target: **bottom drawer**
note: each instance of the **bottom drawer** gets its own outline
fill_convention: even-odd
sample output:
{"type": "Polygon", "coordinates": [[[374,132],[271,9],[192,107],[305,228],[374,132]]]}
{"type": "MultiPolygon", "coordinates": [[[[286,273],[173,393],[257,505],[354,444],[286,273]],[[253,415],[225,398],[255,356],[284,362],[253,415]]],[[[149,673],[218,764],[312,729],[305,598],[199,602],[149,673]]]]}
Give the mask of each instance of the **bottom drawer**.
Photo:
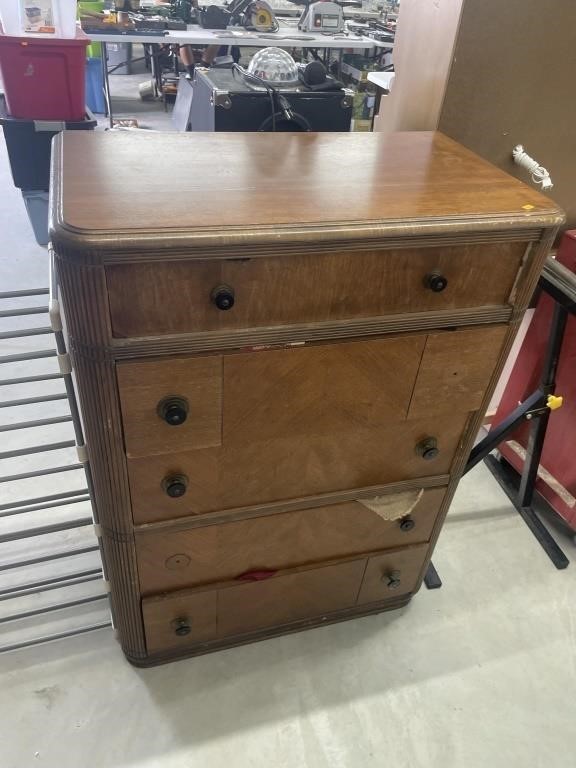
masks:
{"type": "MultiPolygon", "coordinates": [[[[312,568],[293,570],[262,580],[216,584],[207,589],[185,590],[168,595],[145,598],[142,604],[148,654],[187,648],[206,641],[215,640],[291,623],[300,620],[322,616],[366,603],[378,602],[411,592],[415,589],[427,550],[426,544],[419,546],[312,568]]],[[[266,574],[254,574],[256,578],[266,574]]]]}

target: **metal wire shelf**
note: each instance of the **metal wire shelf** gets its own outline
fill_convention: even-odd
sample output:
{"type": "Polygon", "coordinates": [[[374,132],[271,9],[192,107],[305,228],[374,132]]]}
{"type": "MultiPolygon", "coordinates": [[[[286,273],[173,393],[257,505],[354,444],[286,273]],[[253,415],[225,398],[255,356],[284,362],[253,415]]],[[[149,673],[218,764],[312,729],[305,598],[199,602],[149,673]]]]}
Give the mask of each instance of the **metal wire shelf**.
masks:
{"type": "MultiPolygon", "coordinates": [[[[7,308],[0,310],[0,319],[29,318],[49,313],[50,325],[41,325],[0,331],[0,342],[18,342],[54,334],[54,348],[36,349],[0,355],[0,366],[25,365],[29,363],[57,358],[60,371],[38,373],[32,369],[0,380],[0,388],[62,380],[65,392],[7,399],[0,402],[0,412],[10,414],[12,410],[64,401],[68,404],[68,413],[53,416],[49,415],[0,425],[0,434],[30,429],[31,445],[19,446],[0,452],[0,461],[15,459],[38,460],[42,456],[49,458],[54,451],[64,451],[76,448],[78,461],[66,463],[61,460],[52,465],[8,474],[0,473],[0,485],[79,471],[85,472],[86,482],[79,488],[0,503],[0,521],[23,520],[30,514],[32,520],[40,514],[40,523],[16,528],[0,533],[0,575],[62,563],[61,572],[44,573],[41,577],[28,577],[0,588],[0,604],[50,593],[60,598],[43,605],[25,606],[0,616],[0,626],[93,604],[108,599],[105,583],[106,575],[99,538],[83,546],[61,547],[50,544],[49,551],[12,559],[4,553],[11,543],[87,528],[98,523],[97,511],[93,502],[91,470],[86,456],[83,434],[60,317],[53,256],[50,251],[50,288],[0,292],[0,301],[50,295],[49,305],[7,308]],[[33,442],[36,428],[72,424],[74,439],[58,439],[43,443],[33,442]],[[97,586],[102,582],[102,590],[94,594],[75,596],[66,595],[67,588],[80,587],[85,584],[97,586]],[[100,552],[100,563],[73,567],[72,559],[91,555],[100,552]],[[91,514],[75,512],[75,505],[90,502],[91,514]],[[53,511],[57,519],[49,520],[53,511]]],[[[113,626],[111,620],[88,623],[69,629],[17,640],[0,646],[0,654],[113,626]]]]}

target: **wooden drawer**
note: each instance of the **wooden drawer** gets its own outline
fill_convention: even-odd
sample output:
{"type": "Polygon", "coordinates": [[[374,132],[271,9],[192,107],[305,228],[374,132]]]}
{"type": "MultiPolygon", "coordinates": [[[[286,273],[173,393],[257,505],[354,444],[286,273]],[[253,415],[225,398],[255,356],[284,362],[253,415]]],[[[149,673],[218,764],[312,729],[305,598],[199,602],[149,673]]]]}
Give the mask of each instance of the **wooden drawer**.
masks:
{"type": "Polygon", "coordinates": [[[211,640],[216,637],[217,621],[217,603],[218,593],[216,589],[175,595],[166,598],[150,598],[142,601],[142,607],[148,653],[154,653],[173,648],[211,640]]]}
{"type": "Polygon", "coordinates": [[[427,551],[427,545],[423,544],[383,555],[327,564],[319,567],[294,569],[260,581],[219,583],[204,589],[183,590],[167,595],[144,597],[142,606],[148,653],[155,653],[193,646],[199,643],[253,632],[310,618],[319,618],[358,605],[389,600],[413,592],[417,585],[427,551]]]}
{"type": "Polygon", "coordinates": [[[148,362],[121,363],[117,365],[117,375],[121,404],[126,452],[128,456],[138,456],[221,445],[222,424],[222,374],[223,358],[219,356],[200,356],[148,362]]]}
{"type": "Polygon", "coordinates": [[[250,582],[219,592],[218,617],[218,635],[223,636],[238,634],[336,611],[354,605],[365,566],[364,559],[302,571],[297,571],[261,582],[250,582]]]}
{"type": "Polygon", "coordinates": [[[352,555],[428,541],[445,493],[445,488],[435,488],[422,491],[409,491],[384,497],[391,504],[386,510],[367,507],[366,503],[355,501],[264,516],[199,527],[185,528],[178,526],[173,530],[154,529],[138,531],[136,537],[139,576],[141,591],[145,595],[234,578],[251,571],[274,571],[322,561],[338,559],[352,555]],[[396,514],[406,514],[393,520],[383,518],[393,508],[396,514]]]}
{"type": "Polygon", "coordinates": [[[439,412],[468,412],[479,407],[506,332],[506,326],[491,326],[464,330],[399,336],[336,344],[318,344],[286,349],[120,363],[117,370],[127,456],[137,457],[223,446],[227,449],[269,439],[330,435],[336,437],[359,429],[388,428],[393,424],[439,412]]]}
{"type": "Polygon", "coordinates": [[[188,591],[160,597],[145,598],[142,603],[148,653],[191,646],[199,642],[253,631],[325,614],[353,606],[357,597],[366,564],[365,558],[353,561],[287,573],[264,581],[215,585],[207,591],[188,591]]]}
{"type": "Polygon", "coordinates": [[[383,250],[351,251],[257,258],[202,261],[176,261],[106,266],[106,273],[113,335],[117,337],[140,337],[201,331],[222,330],[346,320],[354,318],[507,304],[526,248],[524,243],[489,244],[383,250]],[[224,284],[234,291],[234,306],[226,311],[219,310],[211,299],[214,290],[224,284]],[[427,276],[437,272],[447,279],[447,287],[436,293],[426,284],[427,276]]]}
{"type": "Polygon", "coordinates": [[[394,482],[445,475],[449,473],[463,431],[468,421],[468,413],[442,414],[427,419],[352,431],[342,434],[257,440],[215,448],[127,460],[134,522],[138,524],[172,519],[216,511],[311,497],[321,494],[386,485],[394,482]],[[437,455],[421,456],[424,445],[431,436],[437,440],[437,455]]]}
{"type": "Polygon", "coordinates": [[[425,544],[397,551],[369,557],[358,599],[358,604],[377,602],[395,596],[403,595],[414,591],[422,570],[424,560],[427,550],[425,544]]]}

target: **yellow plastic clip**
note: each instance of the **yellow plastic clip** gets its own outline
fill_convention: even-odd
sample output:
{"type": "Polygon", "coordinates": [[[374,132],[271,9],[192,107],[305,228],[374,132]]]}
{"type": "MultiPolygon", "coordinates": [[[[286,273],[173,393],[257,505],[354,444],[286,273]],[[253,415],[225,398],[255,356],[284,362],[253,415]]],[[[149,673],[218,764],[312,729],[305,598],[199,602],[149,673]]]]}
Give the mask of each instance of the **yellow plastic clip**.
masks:
{"type": "Polygon", "coordinates": [[[547,407],[552,411],[556,410],[562,407],[563,403],[563,396],[549,395],[547,399],[547,407]]]}

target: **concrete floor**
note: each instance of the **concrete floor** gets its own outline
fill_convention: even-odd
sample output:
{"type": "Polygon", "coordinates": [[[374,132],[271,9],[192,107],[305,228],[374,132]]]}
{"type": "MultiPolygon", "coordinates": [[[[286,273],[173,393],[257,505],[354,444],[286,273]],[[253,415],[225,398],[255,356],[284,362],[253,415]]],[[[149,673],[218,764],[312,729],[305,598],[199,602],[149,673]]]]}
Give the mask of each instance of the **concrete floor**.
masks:
{"type": "MultiPolygon", "coordinates": [[[[421,593],[403,610],[323,628],[149,670],[135,670],[123,658],[111,629],[0,656],[0,767],[113,768],[136,766],[151,768],[362,768],[372,767],[415,768],[573,768],[576,713],[576,566],[560,572],[553,568],[485,468],[481,466],[463,480],[433,559],[445,583],[441,590],[421,593]]],[[[0,149],[0,223],[3,245],[0,255],[0,290],[47,285],[46,252],[35,245],[20,195],[11,185],[3,144],[0,149]]],[[[36,481],[33,493],[48,492],[48,479],[36,481]]],[[[572,541],[556,535],[570,556],[575,555],[572,541]]],[[[2,549],[0,559],[17,555],[2,549]]]]}

